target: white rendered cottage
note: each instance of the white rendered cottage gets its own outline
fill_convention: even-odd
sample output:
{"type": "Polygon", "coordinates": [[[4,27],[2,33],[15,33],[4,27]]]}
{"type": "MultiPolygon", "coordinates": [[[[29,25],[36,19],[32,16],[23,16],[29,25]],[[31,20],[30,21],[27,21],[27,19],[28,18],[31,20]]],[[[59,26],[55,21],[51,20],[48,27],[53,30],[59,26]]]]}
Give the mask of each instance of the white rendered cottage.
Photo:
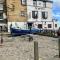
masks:
{"type": "Polygon", "coordinates": [[[43,29],[53,30],[57,30],[58,28],[57,23],[58,22],[53,19],[51,18],[53,18],[52,15],[52,8],[53,2],[49,0],[27,0],[27,7],[28,21],[29,23],[27,24],[29,24],[33,27],[43,29]]]}
{"type": "MultiPolygon", "coordinates": [[[[34,28],[39,28],[39,29],[56,30],[58,29],[58,26],[57,26],[57,21],[53,19],[53,17],[52,17],[52,6],[53,6],[53,2],[49,0],[19,0],[19,2],[18,2],[20,5],[21,10],[23,10],[23,7],[25,11],[20,11],[20,10],[18,10],[19,8],[17,9],[16,13],[11,14],[12,16],[11,16],[12,18],[8,18],[9,19],[9,21],[11,20],[12,22],[8,22],[8,32],[10,32],[10,24],[12,24],[13,25],[13,27],[15,27],[18,26],[19,28],[21,28],[21,29],[28,29],[29,27],[32,27],[33,28],[34,27],[34,28]],[[13,14],[17,14],[17,17],[15,21],[13,22],[13,19],[12,19],[13,18],[13,14]],[[25,18],[26,17],[26,19],[24,21],[23,18],[25,18]],[[19,18],[18,17],[21,17],[21,19],[19,18]],[[20,22],[17,22],[19,20],[20,22]],[[21,6],[23,6],[22,8],[21,6]],[[17,11],[19,11],[18,13],[17,11]],[[22,20],[21,22],[20,20],[22,20]],[[20,4],[21,1],[21,4],[20,4]],[[24,6],[26,6],[24,7],[24,6]],[[12,20],[11,19],[12,19],[12,20]]],[[[15,4],[15,7],[17,7],[18,5],[15,4]]],[[[18,0],[15,0],[15,1],[18,1],[18,0]]],[[[16,10],[16,9],[15,10],[16,10]]],[[[15,11],[14,11],[15,12],[15,11]]]]}

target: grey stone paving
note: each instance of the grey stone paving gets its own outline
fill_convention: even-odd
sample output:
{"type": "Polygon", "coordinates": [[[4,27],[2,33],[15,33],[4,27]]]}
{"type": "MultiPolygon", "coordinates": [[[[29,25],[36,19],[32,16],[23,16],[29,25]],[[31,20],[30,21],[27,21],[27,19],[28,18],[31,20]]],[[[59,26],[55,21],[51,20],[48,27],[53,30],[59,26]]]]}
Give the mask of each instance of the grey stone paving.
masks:
{"type": "Polygon", "coordinates": [[[60,60],[58,57],[54,57],[57,55],[58,55],[58,38],[47,37],[45,36],[34,35],[33,37],[33,41],[29,42],[28,39],[28,37],[19,36],[17,37],[10,37],[4,36],[3,40],[4,38],[4,41],[3,46],[0,46],[0,60],[34,60],[34,41],[37,41],[38,42],[38,46],[39,48],[38,47],[39,51],[39,60],[60,60]]]}

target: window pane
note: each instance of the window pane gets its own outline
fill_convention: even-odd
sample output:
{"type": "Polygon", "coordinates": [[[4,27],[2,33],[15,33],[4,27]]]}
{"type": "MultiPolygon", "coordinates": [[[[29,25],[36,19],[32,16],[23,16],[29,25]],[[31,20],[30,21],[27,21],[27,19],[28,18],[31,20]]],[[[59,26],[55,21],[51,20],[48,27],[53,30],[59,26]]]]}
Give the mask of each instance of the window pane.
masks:
{"type": "Polygon", "coordinates": [[[37,19],[38,17],[38,11],[32,11],[32,18],[37,19]]]}
{"type": "Polygon", "coordinates": [[[36,1],[38,0],[34,0],[32,1],[36,1]]]}
{"type": "Polygon", "coordinates": [[[3,19],[3,14],[0,13],[0,19],[3,19]]]}
{"type": "Polygon", "coordinates": [[[48,17],[48,12],[42,12],[42,17],[43,19],[47,19],[48,17]]]}
{"type": "Polygon", "coordinates": [[[46,2],[43,2],[43,7],[46,8],[46,2]]]}
{"type": "Polygon", "coordinates": [[[33,5],[36,6],[37,6],[37,2],[35,1],[33,1],[33,5]]]}

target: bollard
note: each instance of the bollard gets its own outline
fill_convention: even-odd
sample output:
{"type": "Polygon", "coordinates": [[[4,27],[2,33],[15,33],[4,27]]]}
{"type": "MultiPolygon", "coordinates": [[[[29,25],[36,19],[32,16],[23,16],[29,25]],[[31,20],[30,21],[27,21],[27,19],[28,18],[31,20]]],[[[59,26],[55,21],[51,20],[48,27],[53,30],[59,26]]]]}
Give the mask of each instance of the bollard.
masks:
{"type": "Polygon", "coordinates": [[[1,45],[0,46],[4,46],[2,45],[3,43],[3,37],[2,30],[2,26],[0,26],[1,30],[1,37],[0,41],[1,45]]]}
{"type": "Polygon", "coordinates": [[[3,38],[2,29],[2,25],[1,27],[1,44],[3,44],[3,38]]]}
{"type": "Polygon", "coordinates": [[[39,57],[38,54],[39,56],[38,51],[38,42],[34,41],[34,60],[39,60],[39,57]]]}
{"type": "Polygon", "coordinates": [[[55,36],[55,30],[54,32],[54,38],[55,36]]]}
{"type": "Polygon", "coordinates": [[[33,40],[33,37],[31,36],[29,36],[29,42],[33,40]]]}
{"type": "Polygon", "coordinates": [[[59,53],[59,59],[60,57],[60,36],[58,41],[59,53]]]}
{"type": "Polygon", "coordinates": [[[3,44],[3,39],[1,35],[1,44],[3,44]]]}
{"type": "Polygon", "coordinates": [[[58,41],[58,45],[59,53],[59,59],[60,57],[60,26],[57,32],[58,37],[59,37],[58,41]]]}

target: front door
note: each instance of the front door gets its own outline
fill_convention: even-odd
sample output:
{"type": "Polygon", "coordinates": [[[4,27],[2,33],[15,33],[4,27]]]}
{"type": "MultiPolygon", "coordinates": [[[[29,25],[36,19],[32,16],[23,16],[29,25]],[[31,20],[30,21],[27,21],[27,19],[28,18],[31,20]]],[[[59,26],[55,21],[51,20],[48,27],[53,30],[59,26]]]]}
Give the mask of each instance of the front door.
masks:
{"type": "Polygon", "coordinates": [[[32,24],[34,23],[27,23],[28,25],[28,29],[31,29],[32,28],[32,24]]]}

